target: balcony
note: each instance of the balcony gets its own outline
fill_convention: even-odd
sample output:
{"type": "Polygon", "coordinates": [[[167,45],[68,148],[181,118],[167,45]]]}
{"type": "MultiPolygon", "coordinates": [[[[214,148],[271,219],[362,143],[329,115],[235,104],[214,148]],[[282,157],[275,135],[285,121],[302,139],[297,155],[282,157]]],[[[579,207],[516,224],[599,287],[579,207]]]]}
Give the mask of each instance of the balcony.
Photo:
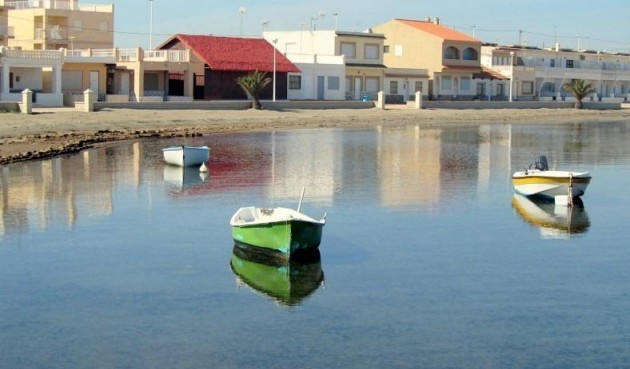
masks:
{"type": "Polygon", "coordinates": [[[55,25],[45,28],[35,28],[35,40],[38,41],[54,44],[68,44],[68,39],[67,30],[62,28],[58,25],[55,25]]]}
{"type": "Polygon", "coordinates": [[[90,12],[102,12],[113,13],[113,5],[93,4],[83,4],[79,5],[79,0],[21,0],[17,1],[11,0],[5,0],[5,7],[17,10],[30,9],[66,10],[74,10],[90,12]]]}
{"type": "Polygon", "coordinates": [[[10,38],[14,37],[14,28],[12,27],[4,26],[0,26],[0,38],[10,38]]]}
{"type": "Polygon", "coordinates": [[[153,50],[131,49],[119,49],[118,51],[117,62],[135,62],[139,61],[150,62],[190,62],[189,51],[187,50],[153,50]]]}

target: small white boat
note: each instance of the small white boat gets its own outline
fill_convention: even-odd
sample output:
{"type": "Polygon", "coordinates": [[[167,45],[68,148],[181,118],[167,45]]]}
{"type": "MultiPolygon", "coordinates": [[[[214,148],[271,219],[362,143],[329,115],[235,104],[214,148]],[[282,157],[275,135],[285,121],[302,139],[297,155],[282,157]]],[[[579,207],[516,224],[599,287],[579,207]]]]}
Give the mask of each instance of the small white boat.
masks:
{"type": "Polygon", "coordinates": [[[191,146],[171,146],[163,149],[164,160],[169,164],[185,167],[192,166],[199,166],[209,160],[210,148],[206,146],[195,147],[191,146]]]}
{"type": "Polygon", "coordinates": [[[590,182],[592,176],[587,172],[581,172],[549,170],[546,157],[541,155],[528,169],[514,173],[512,178],[514,187],[516,192],[525,196],[539,196],[553,199],[563,196],[573,198],[583,196],[590,182]]]}

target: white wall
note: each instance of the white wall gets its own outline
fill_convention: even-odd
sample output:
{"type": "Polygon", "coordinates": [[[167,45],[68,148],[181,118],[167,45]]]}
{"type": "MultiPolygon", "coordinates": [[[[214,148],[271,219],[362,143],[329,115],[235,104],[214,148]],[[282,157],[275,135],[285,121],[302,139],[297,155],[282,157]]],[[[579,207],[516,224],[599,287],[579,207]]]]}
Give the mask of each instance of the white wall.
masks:
{"type": "Polygon", "coordinates": [[[27,88],[33,90],[43,90],[43,72],[41,68],[27,68],[13,67],[9,70],[13,75],[13,86],[12,90],[17,90],[21,91],[27,88]]]}
{"type": "Polygon", "coordinates": [[[263,32],[263,38],[273,44],[273,40],[277,38],[276,48],[281,52],[285,54],[300,54],[335,55],[335,31],[326,31],[328,30],[316,31],[305,30],[301,31],[271,31],[263,32]]]}
{"type": "Polygon", "coordinates": [[[318,95],[317,84],[318,76],[324,76],[324,100],[343,100],[345,96],[344,92],[345,74],[345,68],[343,64],[323,64],[301,63],[296,63],[296,65],[301,71],[302,81],[301,90],[296,90],[288,89],[288,100],[311,99],[317,99],[318,95]],[[328,77],[335,77],[339,78],[339,85],[337,90],[330,89],[328,77]]]}

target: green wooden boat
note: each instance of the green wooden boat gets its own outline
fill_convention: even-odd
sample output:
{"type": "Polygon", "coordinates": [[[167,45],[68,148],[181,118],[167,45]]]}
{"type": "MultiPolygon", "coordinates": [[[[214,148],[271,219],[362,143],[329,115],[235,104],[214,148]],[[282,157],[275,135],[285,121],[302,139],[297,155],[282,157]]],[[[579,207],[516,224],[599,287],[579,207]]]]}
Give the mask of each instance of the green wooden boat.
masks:
{"type": "Polygon", "coordinates": [[[323,227],[326,219],[316,220],[293,209],[279,207],[269,209],[250,206],[238,209],[231,219],[232,235],[235,242],[259,248],[259,252],[274,254],[282,258],[288,259],[298,254],[307,252],[317,249],[321,242],[323,227]]]}
{"type": "Polygon", "coordinates": [[[312,254],[318,256],[306,261],[300,262],[290,261],[282,262],[277,259],[261,258],[258,254],[249,252],[241,246],[235,246],[230,263],[231,268],[237,279],[239,285],[244,283],[255,291],[259,292],[273,299],[280,305],[290,307],[299,305],[323,284],[324,278],[318,251],[317,250],[312,254]]]}

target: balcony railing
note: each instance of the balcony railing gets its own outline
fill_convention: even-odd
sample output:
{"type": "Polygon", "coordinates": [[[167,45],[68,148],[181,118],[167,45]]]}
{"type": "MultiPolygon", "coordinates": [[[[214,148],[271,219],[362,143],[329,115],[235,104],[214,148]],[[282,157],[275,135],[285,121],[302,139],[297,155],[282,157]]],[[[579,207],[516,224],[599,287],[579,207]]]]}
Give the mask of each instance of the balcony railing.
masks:
{"type": "Polygon", "coordinates": [[[42,28],[35,28],[35,40],[46,40],[47,42],[62,43],[68,43],[67,30],[62,28],[59,26],[51,26],[44,29],[42,28]]]}
{"type": "Polygon", "coordinates": [[[93,4],[79,4],[79,0],[20,0],[16,1],[12,0],[7,0],[4,2],[6,7],[19,10],[28,9],[38,9],[61,10],[76,10],[90,12],[106,12],[113,13],[113,5],[93,4]]]}
{"type": "Polygon", "coordinates": [[[4,26],[0,26],[0,37],[14,37],[14,28],[12,27],[4,26]]]}
{"type": "Polygon", "coordinates": [[[190,59],[188,50],[152,50],[130,49],[119,49],[117,62],[133,62],[141,60],[147,62],[188,62],[190,59]],[[138,55],[140,51],[142,54],[138,55]]]}
{"type": "Polygon", "coordinates": [[[160,62],[189,62],[188,53],[186,50],[143,50],[143,61],[160,62]]]}

